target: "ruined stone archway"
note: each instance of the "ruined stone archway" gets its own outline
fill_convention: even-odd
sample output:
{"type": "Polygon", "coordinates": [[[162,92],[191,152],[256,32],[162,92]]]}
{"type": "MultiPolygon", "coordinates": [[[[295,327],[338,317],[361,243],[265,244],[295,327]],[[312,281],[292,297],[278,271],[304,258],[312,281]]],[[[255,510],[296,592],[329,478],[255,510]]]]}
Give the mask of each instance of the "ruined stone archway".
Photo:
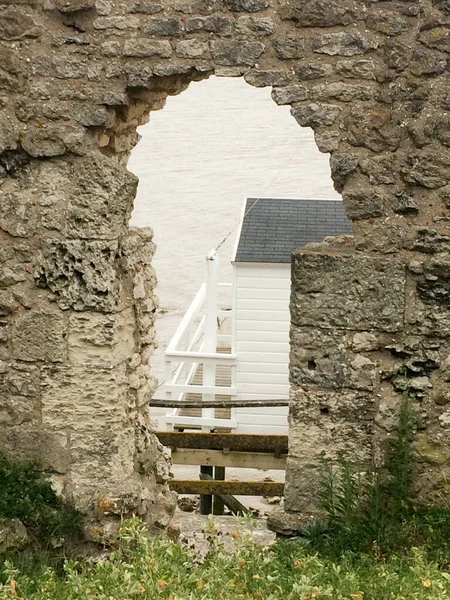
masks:
{"type": "Polygon", "coordinates": [[[274,87],[273,96],[278,104],[289,104],[299,125],[313,127],[320,150],[331,153],[332,176],[354,225],[354,247],[321,246],[296,254],[293,273],[291,458],[287,477],[286,509],[300,512],[309,502],[312,487],[302,474],[306,464],[314,464],[322,447],[335,450],[350,438],[365,457],[382,447],[403,388],[420,397],[420,432],[417,439],[419,492],[442,494],[450,458],[446,384],[449,349],[448,267],[450,186],[450,98],[448,94],[449,6],[444,0],[378,2],[374,0],[168,0],[23,0],[3,5],[0,15],[0,176],[2,197],[0,206],[1,270],[0,288],[1,448],[13,454],[37,457],[67,495],[90,516],[89,537],[104,539],[116,528],[116,516],[133,511],[146,515],[154,527],[166,527],[174,502],[165,485],[168,468],[149,429],[144,403],[152,385],[147,366],[152,350],[154,305],[151,232],[126,229],[137,182],[125,169],[129,151],[137,141],[136,128],[152,110],[162,108],[166,95],[179,93],[191,82],[214,73],[224,76],[243,76],[250,85],[274,87]],[[317,370],[307,369],[313,357],[317,370]]]}

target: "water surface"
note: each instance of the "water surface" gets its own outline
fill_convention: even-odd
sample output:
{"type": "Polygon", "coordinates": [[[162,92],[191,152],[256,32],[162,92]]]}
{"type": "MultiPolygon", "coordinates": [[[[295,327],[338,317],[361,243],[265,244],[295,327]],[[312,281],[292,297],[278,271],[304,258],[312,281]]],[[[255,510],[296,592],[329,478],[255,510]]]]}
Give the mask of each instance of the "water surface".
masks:
{"type": "Polygon", "coordinates": [[[154,229],[157,248],[154,263],[159,281],[157,291],[163,311],[158,313],[158,338],[161,346],[154,359],[154,371],[157,376],[163,376],[162,353],[181,318],[204,278],[205,256],[210,249],[217,246],[229,232],[234,231],[220,249],[223,281],[229,281],[231,276],[230,262],[243,202],[247,197],[322,198],[337,198],[330,176],[329,156],[318,152],[311,129],[300,127],[290,114],[289,107],[276,105],[270,97],[270,88],[254,89],[242,79],[213,78],[193,84],[179,96],[169,98],[164,110],[152,113],[150,122],[139,129],[142,138],[130,157],[129,169],[137,175],[140,181],[131,224],[135,226],[149,226],[154,229]]]}

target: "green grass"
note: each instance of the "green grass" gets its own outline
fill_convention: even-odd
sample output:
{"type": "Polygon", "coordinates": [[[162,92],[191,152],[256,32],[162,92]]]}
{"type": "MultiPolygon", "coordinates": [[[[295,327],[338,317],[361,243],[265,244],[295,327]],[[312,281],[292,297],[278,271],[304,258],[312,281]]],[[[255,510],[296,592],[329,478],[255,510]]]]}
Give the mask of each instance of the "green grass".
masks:
{"type": "MultiPolygon", "coordinates": [[[[390,457],[385,469],[377,470],[352,462],[351,457],[341,457],[338,465],[324,462],[320,499],[327,520],[315,521],[303,531],[299,539],[277,543],[271,548],[261,547],[244,534],[232,536],[227,546],[211,520],[204,538],[209,550],[202,560],[186,548],[164,538],[149,538],[144,523],[135,517],[122,523],[119,545],[116,550],[100,560],[87,557],[77,561],[59,559],[35,545],[34,552],[12,555],[0,565],[0,600],[130,600],[139,598],[145,600],[325,600],[450,600],[450,508],[414,505],[409,498],[413,480],[411,440],[414,420],[410,399],[406,397],[400,414],[397,432],[392,437],[390,457]]],[[[64,524],[70,514],[33,465],[13,465],[0,458],[0,516],[19,518],[45,539],[64,529],[64,524]]]]}
{"type": "Polygon", "coordinates": [[[279,543],[271,548],[262,548],[243,535],[237,538],[231,551],[225,553],[221,544],[221,537],[212,529],[207,536],[214,549],[203,562],[181,546],[164,538],[147,538],[144,523],[135,518],[123,523],[120,548],[107,558],[96,562],[88,559],[79,562],[67,561],[61,574],[43,564],[27,574],[12,562],[6,562],[1,570],[0,600],[19,598],[26,600],[124,600],[138,599],[192,600],[247,599],[270,600],[422,600],[438,600],[450,599],[450,573],[427,558],[425,549],[416,549],[382,560],[374,554],[370,555],[347,552],[337,560],[324,557],[293,541],[279,543]]]}

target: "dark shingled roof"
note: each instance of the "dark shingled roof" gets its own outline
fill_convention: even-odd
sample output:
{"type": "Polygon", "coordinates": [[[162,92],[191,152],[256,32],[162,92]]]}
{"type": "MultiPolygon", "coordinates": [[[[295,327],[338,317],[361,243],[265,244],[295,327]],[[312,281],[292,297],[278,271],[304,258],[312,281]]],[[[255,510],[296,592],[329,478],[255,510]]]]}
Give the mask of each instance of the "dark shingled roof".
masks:
{"type": "Polygon", "coordinates": [[[248,214],[244,217],[235,260],[237,262],[253,262],[290,263],[292,251],[310,242],[320,241],[325,237],[352,233],[352,223],[346,217],[342,200],[281,199],[266,198],[262,199],[249,198],[246,203],[245,214],[254,205],[248,214]]]}

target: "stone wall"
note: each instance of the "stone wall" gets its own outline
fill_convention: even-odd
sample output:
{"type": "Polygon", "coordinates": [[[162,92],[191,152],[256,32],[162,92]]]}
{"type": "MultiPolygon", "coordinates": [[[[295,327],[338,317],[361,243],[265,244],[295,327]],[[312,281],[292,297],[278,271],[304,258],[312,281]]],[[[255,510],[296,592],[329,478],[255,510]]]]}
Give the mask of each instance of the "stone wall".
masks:
{"type": "Polygon", "coordinates": [[[96,540],[113,535],[118,515],[139,512],[156,527],[166,528],[175,502],[165,486],[167,467],[150,427],[145,402],[153,387],[149,363],[154,344],[155,278],[150,264],[153,251],[151,232],[127,229],[137,181],[125,168],[130,151],[139,139],[135,129],[172,94],[209,75],[243,76],[251,86],[273,86],[273,101],[290,106],[299,125],[313,128],[319,150],[330,153],[331,174],[354,224],[354,242],[329,243],[295,254],[293,271],[291,448],[287,478],[287,510],[301,512],[310,501],[303,475],[306,465],[315,463],[319,449],[335,451],[349,441],[362,456],[382,454],[383,442],[392,427],[402,388],[415,389],[420,400],[417,445],[420,493],[444,494],[450,450],[447,407],[449,313],[450,101],[448,74],[450,47],[450,3],[445,0],[0,0],[0,334],[0,448],[15,456],[36,456],[57,485],[87,515],[87,535],[96,540]]]}

